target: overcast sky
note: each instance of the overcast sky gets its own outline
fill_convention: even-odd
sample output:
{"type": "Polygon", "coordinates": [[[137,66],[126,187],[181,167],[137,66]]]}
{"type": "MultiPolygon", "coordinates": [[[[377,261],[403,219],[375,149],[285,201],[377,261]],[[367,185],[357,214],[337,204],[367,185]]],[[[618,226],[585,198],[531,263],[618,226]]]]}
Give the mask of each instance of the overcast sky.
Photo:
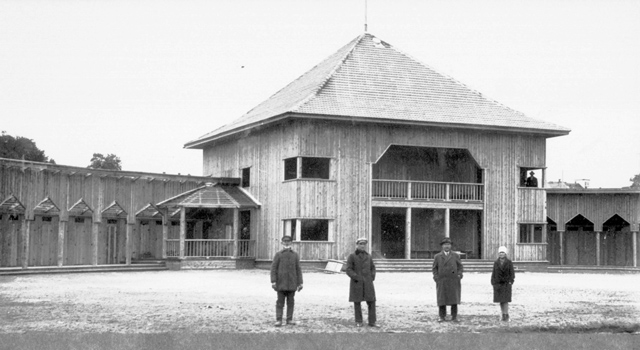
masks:
{"type": "MultiPolygon", "coordinates": [[[[11,135],[30,138],[60,165],[87,166],[93,152],[119,155],[125,170],[202,175],[202,151],[183,149],[183,144],[238,118],[364,31],[364,0],[228,0],[54,1],[0,0],[0,129],[11,135]]],[[[640,1],[513,1],[484,1],[368,0],[368,31],[423,63],[526,115],[570,128],[570,135],[547,140],[548,180],[590,179],[591,187],[628,187],[630,177],[640,172],[640,1]]]]}

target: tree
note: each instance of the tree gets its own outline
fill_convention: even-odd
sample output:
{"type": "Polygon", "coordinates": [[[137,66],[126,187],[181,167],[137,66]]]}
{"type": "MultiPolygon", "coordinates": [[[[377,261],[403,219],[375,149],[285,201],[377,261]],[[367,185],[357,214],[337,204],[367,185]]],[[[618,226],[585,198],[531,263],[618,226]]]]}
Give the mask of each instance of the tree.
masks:
{"type": "Polygon", "coordinates": [[[634,189],[640,189],[640,174],[638,174],[629,180],[633,183],[632,184],[630,187],[634,189]]]}
{"type": "Polygon", "coordinates": [[[15,137],[7,134],[6,131],[2,131],[0,135],[0,158],[17,159],[40,162],[47,162],[55,164],[54,160],[48,158],[45,154],[44,150],[40,150],[36,145],[36,143],[31,139],[19,136],[15,137]]]}
{"type": "Polygon", "coordinates": [[[113,154],[109,154],[105,157],[102,153],[94,153],[92,159],[91,157],[91,162],[88,168],[97,169],[118,170],[122,170],[120,158],[113,154]]]}

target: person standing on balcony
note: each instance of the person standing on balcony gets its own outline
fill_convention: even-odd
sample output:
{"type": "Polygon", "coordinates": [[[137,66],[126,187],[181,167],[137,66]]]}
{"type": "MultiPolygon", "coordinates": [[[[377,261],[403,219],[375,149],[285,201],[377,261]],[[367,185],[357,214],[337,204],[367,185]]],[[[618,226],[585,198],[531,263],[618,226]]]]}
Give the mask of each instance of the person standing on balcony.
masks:
{"type": "Polygon", "coordinates": [[[366,250],[368,240],[363,237],[357,239],[356,244],[356,251],[348,256],[347,262],[346,273],[350,278],[350,286],[349,301],[354,303],[355,322],[357,327],[362,327],[363,321],[361,302],[366,301],[368,308],[368,325],[371,327],[379,327],[376,323],[376,299],[373,281],[375,280],[376,271],[375,266],[371,257],[366,250]]]}
{"type": "Polygon", "coordinates": [[[499,248],[499,258],[494,262],[493,271],[491,277],[491,282],[494,292],[494,297],[493,299],[494,303],[500,303],[500,306],[502,314],[502,321],[509,321],[509,314],[508,307],[512,297],[512,285],[515,279],[515,272],[512,261],[507,258],[508,250],[504,245],[499,248]]]}
{"type": "Polygon", "coordinates": [[[271,267],[271,278],[272,288],[277,292],[276,313],[276,327],[282,327],[282,322],[284,305],[286,300],[287,307],[286,320],[286,325],[293,325],[297,324],[293,321],[294,303],[294,298],[296,291],[301,291],[303,287],[303,278],[300,263],[299,255],[291,249],[292,236],[284,236],[281,243],[284,247],[281,251],[277,252],[273,260],[271,267]]]}
{"type": "Polygon", "coordinates": [[[459,322],[457,315],[457,307],[460,302],[461,296],[461,280],[463,277],[463,266],[459,255],[451,250],[452,242],[449,237],[445,237],[441,242],[442,251],[435,255],[432,268],[433,278],[436,283],[437,298],[437,302],[439,309],[439,318],[438,322],[444,322],[446,319],[446,306],[451,304],[451,314],[453,322],[459,322]]]}
{"type": "Polygon", "coordinates": [[[525,185],[527,187],[538,187],[538,181],[536,177],[534,175],[536,174],[532,171],[531,170],[530,175],[526,180],[525,185]]]}

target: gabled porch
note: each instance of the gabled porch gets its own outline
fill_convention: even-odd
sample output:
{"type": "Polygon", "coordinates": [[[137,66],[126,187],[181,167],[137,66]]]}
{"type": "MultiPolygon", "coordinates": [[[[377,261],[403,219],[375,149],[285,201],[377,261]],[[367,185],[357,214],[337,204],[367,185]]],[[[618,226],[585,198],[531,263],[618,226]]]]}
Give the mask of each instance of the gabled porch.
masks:
{"type": "Polygon", "coordinates": [[[169,266],[173,268],[223,268],[232,266],[239,267],[252,267],[255,259],[255,217],[260,205],[250,194],[239,187],[230,185],[208,183],[203,186],[166,200],[147,210],[157,210],[162,217],[162,230],[163,236],[162,243],[162,257],[167,260],[169,266]],[[171,218],[179,219],[179,230],[170,229],[171,218]],[[220,260],[231,260],[225,263],[220,260]]]}

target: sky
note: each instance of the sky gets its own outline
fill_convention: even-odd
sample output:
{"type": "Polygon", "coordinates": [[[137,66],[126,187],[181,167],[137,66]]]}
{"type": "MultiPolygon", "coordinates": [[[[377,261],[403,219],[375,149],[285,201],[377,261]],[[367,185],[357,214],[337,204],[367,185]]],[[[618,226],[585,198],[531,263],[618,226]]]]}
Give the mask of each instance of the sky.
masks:
{"type": "MultiPolygon", "coordinates": [[[[59,164],[87,167],[93,153],[115,154],[122,160],[123,170],[178,174],[202,175],[202,150],[183,149],[183,145],[241,116],[365,31],[365,0],[121,0],[64,1],[0,0],[0,129],[10,135],[30,138],[59,164]]],[[[369,32],[417,60],[507,106],[531,117],[571,128],[571,134],[547,140],[547,180],[572,182],[589,178],[590,188],[611,188],[629,186],[632,175],[640,174],[640,1],[497,0],[493,1],[368,0],[366,16],[369,32]]]]}

